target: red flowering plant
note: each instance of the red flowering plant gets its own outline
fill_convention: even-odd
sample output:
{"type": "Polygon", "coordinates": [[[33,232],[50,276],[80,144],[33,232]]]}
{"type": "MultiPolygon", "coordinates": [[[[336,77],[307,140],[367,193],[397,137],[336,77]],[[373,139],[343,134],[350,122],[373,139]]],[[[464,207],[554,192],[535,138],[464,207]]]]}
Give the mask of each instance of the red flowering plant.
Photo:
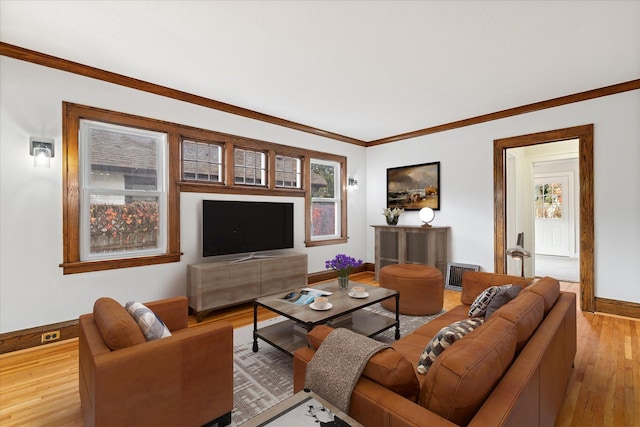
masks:
{"type": "Polygon", "coordinates": [[[138,241],[138,238],[144,239],[145,234],[151,232],[156,232],[159,228],[159,206],[157,202],[147,201],[135,201],[125,204],[90,204],[90,230],[91,236],[106,236],[114,239],[119,238],[125,244],[134,243],[130,240],[138,241]]]}

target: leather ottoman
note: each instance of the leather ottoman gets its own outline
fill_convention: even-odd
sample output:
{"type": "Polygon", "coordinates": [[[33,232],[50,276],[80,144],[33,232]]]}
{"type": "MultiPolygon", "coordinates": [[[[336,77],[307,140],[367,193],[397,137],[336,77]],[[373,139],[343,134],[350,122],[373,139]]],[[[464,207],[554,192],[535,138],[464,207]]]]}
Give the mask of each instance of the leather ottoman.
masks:
{"type": "MultiPolygon", "coordinates": [[[[379,286],[398,291],[400,295],[399,306],[399,314],[412,315],[430,315],[438,313],[443,309],[444,282],[441,272],[433,267],[414,264],[396,264],[384,266],[380,271],[379,278],[379,286]]],[[[389,299],[381,302],[382,307],[395,313],[395,299],[389,299]]]]}

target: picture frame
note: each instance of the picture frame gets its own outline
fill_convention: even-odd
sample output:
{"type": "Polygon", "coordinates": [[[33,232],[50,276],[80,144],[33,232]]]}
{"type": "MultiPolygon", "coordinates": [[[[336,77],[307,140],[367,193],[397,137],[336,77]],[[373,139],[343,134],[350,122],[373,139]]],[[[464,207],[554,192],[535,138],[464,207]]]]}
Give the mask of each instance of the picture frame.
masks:
{"type": "Polygon", "coordinates": [[[425,207],[429,207],[435,210],[440,210],[440,161],[392,168],[387,168],[387,208],[401,208],[405,210],[419,210],[425,207]]]}

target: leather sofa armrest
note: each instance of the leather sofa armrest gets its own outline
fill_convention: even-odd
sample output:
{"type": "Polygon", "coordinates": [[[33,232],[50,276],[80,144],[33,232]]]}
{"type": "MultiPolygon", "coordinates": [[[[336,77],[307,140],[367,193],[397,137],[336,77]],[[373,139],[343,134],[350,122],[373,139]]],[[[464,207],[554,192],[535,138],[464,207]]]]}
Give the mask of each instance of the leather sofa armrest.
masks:
{"type": "Polygon", "coordinates": [[[294,374],[293,389],[293,393],[296,393],[304,388],[305,379],[306,375],[306,369],[307,365],[310,361],[315,353],[315,350],[307,347],[298,349],[294,352],[293,357],[293,368],[294,374]]]}
{"type": "Polygon", "coordinates": [[[189,327],[188,326],[188,299],[184,296],[171,298],[145,303],[144,304],[158,316],[172,332],[189,327]]]}
{"type": "Polygon", "coordinates": [[[351,398],[349,413],[356,420],[365,425],[372,425],[402,427],[428,426],[433,427],[453,427],[457,425],[416,403],[404,398],[369,379],[361,377],[358,381],[351,398]]]}

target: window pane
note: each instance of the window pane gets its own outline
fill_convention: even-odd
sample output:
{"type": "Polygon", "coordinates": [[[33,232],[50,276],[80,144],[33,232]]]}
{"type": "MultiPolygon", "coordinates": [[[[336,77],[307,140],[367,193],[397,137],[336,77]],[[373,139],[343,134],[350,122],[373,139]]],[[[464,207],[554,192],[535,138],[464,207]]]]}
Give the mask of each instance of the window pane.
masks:
{"type": "Polygon", "coordinates": [[[90,246],[89,253],[94,254],[118,253],[141,250],[158,249],[160,240],[160,202],[159,197],[138,197],[91,194],[89,212],[90,218],[90,246]]]}
{"type": "Polygon", "coordinates": [[[318,160],[312,159],[310,164],[311,184],[311,194],[312,198],[311,209],[311,239],[317,238],[319,240],[331,238],[341,237],[341,221],[340,208],[341,204],[340,195],[340,163],[332,161],[318,160]]]}
{"type": "Polygon", "coordinates": [[[312,197],[331,198],[335,198],[335,184],[336,170],[335,166],[315,163],[311,163],[311,193],[312,197]]]}
{"type": "Polygon", "coordinates": [[[265,179],[266,173],[266,155],[262,152],[236,148],[234,151],[234,183],[238,184],[262,186],[262,185],[266,185],[265,179]]]}
{"type": "Polygon", "coordinates": [[[94,128],[89,130],[90,173],[88,185],[92,187],[119,189],[126,188],[124,177],[126,173],[129,189],[136,189],[139,182],[145,189],[158,190],[159,184],[157,177],[157,139],[153,137],[114,130],[98,129],[94,128]]]}
{"type": "Polygon", "coordinates": [[[312,213],[312,236],[322,237],[323,236],[333,236],[337,235],[336,228],[336,203],[330,203],[314,202],[312,205],[311,215],[312,213]]]}
{"type": "Polygon", "coordinates": [[[182,180],[194,180],[212,182],[222,182],[222,177],[220,172],[222,167],[221,158],[222,146],[218,144],[189,141],[185,139],[182,143],[182,180]]]}
{"type": "Polygon", "coordinates": [[[551,184],[537,184],[534,191],[535,197],[534,203],[535,209],[535,215],[536,219],[561,219],[563,216],[563,198],[562,183],[553,183],[551,184]]]}
{"type": "Polygon", "coordinates": [[[280,155],[276,155],[276,187],[293,188],[301,188],[301,164],[302,162],[300,158],[291,157],[280,155]]]}

